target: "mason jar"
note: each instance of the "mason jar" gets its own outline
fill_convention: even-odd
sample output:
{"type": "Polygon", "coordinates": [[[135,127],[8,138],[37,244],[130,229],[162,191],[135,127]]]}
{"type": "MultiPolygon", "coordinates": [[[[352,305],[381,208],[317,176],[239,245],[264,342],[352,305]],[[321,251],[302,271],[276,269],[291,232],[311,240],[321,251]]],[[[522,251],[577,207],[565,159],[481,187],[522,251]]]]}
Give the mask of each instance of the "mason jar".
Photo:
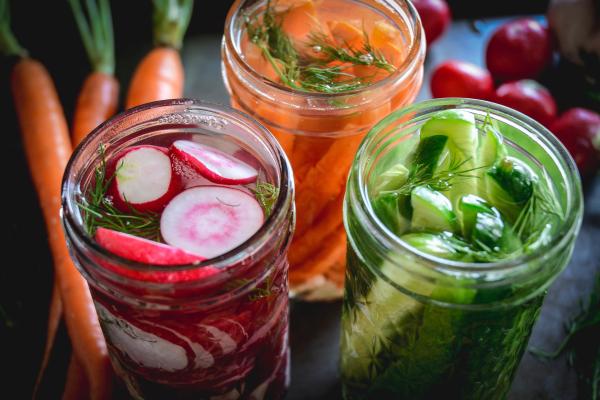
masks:
{"type": "MultiPolygon", "coordinates": [[[[422,82],[425,51],[425,38],[417,12],[408,0],[353,0],[351,4],[367,7],[395,26],[399,32],[398,46],[403,50],[403,61],[395,71],[383,79],[365,88],[337,94],[329,94],[300,91],[274,82],[259,74],[251,67],[242,51],[242,41],[247,40],[246,17],[259,14],[266,6],[266,0],[237,0],[232,6],[227,17],[222,45],[222,65],[223,77],[230,96],[232,106],[253,116],[266,126],[278,140],[290,159],[295,174],[297,225],[289,254],[290,272],[290,290],[294,296],[308,300],[322,300],[339,298],[342,294],[346,252],[346,239],[342,221],[342,207],[348,170],[360,142],[368,130],[390,112],[410,104],[418,93],[422,82]]],[[[344,1],[337,1],[332,7],[337,7],[344,1]]],[[[313,2],[321,5],[327,2],[313,2]]],[[[294,4],[293,0],[284,4],[294,4]]]]}
{"type": "Polygon", "coordinates": [[[392,114],[375,126],[362,143],[352,167],[345,200],[344,219],[349,242],[348,261],[342,319],[341,350],[341,372],[345,399],[504,399],[509,391],[515,372],[525,349],[548,287],[568,263],[581,224],[583,207],[580,181],[575,164],[566,150],[554,136],[540,124],[518,112],[490,102],[465,99],[441,99],[422,102],[392,114]],[[477,123],[494,121],[506,144],[508,155],[519,158],[536,171],[546,171],[565,216],[548,243],[528,253],[494,262],[470,263],[449,260],[426,254],[407,244],[388,229],[375,213],[370,198],[378,172],[387,155],[399,154],[406,149],[424,123],[440,110],[463,110],[474,114],[477,123]]]}
{"type": "Polygon", "coordinates": [[[168,100],[143,105],[120,114],[101,125],[77,148],[66,169],[62,192],[64,228],[72,258],[89,285],[114,369],[135,399],[282,398],[289,383],[287,251],[292,236],[294,221],[292,172],[285,154],[270,133],[253,119],[232,109],[191,100],[168,100]],[[108,160],[122,149],[139,144],[167,145],[177,139],[195,140],[232,152],[244,153],[259,164],[265,180],[279,188],[279,195],[262,227],[244,243],[222,255],[195,264],[171,266],[152,265],[128,260],[105,250],[84,229],[84,214],[79,205],[85,202],[86,189],[92,184],[101,156],[108,160]],[[207,267],[219,272],[206,277],[203,272],[207,267]]]}

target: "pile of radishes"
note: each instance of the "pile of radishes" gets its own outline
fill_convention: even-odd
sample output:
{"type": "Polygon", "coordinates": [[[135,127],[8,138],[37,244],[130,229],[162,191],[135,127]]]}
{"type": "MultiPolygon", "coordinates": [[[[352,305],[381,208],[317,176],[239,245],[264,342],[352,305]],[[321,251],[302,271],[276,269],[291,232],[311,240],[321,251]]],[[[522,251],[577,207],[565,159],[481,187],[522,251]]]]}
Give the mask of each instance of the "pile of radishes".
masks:
{"type": "MultiPolygon", "coordinates": [[[[257,180],[258,172],[254,167],[216,148],[188,140],[177,140],[168,148],[149,145],[132,146],[118,153],[107,165],[107,176],[112,177],[107,194],[111,196],[114,206],[124,213],[139,212],[146,213],[151,212],[160,215],[160,232],[163,243],[104,228],[98,228],[95,234],[96,241],[107,250],[119,256],[134,261],[159,265],[178,265],[198,262],[221,255],[245,242],[262,226],[265,216],[261,206],[252,192],[241,185],[250,184],[257,180]]],[[[217,272],[213,269],[203,269],[201,276],[217,272]]]]}
{"type": "Polygon", "coordinates": [[[584,108],[570,108],[559,115],[557,105],[550,91],[535,80],[539,78],[540,74],[552,65],[554,54],[554,44],[550,30],[538,21],[528,18],[524,18],[508,22],[498,28],[492,35],[487,44],[485,57],[487,69],[462,61],[450,60],[438,65],[431,77],[431,93],[434,98],[449,97],[463,97],[489,100],[515,109],[538,121],[552,131],[562,142],[574,158],[583,178],[588,179],[594,176],[600,168],[600,114],[584,108]],[[495,82],[500,83],[496,88],[495,82]]]}

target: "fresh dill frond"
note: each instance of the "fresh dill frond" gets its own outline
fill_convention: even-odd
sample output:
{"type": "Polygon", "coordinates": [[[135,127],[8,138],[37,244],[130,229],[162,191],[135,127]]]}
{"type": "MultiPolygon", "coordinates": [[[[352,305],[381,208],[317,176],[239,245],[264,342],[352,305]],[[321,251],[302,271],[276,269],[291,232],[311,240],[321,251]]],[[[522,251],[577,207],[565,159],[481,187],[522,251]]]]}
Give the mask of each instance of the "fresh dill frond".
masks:
{"type": "Polygon", "coordinates": [[[85,229],[90,236],[93,236],[98,228],[101,227],[156,241],[161,241],[160,230],[160,217],[158,213],[148,212],[140,212],[131,207],[126,214],[119,210],[113,205],[112,200],[107,193],[111,183],[114,178],[117,171],[111,176],[107,178],[107,167],[104,147],[100,145],[100,162],[94,173],[94,181],[86,192],[82,201],[77,203],[78,207],[82,210],[83,214],[85,229]]]}
{"type": "Polygon", "coordinates": [[[469,162],[470,158],[461,161],[454,159],[450,161],[448,168],[431,173],[430,166],[422,164],[416,164],[411,170],[407,181],[397,189],[388,191],[383,191],[380,193],[397,193],[400,195],[410,195],[415,187],[422,186],[427,186],[436,191],[446,191],[450,189],[457,179],[479,178],[474,172],[484,167],[463,168],[469,162]]]}
{"type": "Polygon", "coordinates": [[[544,245],[552,237],[551,230],[564,220],[564,212],[555,194],[548,183],[550,178],[544,169],[542,178],[535,179],[532,194],[521,210],[515,221],[513,228],[515,232],[522,240],[526,249],[531,250],[544,245]]]}
{"type": "Polygon", "coordinates": [[[370,40],[366,31],[363,31],[364,39],[364,43],[362,48],[356,49],[347,43],[345,47],[338,47],[328,36],[321,32],[314,32],[309,35],[307,46],[313,49],[318,49],[319,54],[326,56],[321,62],[327,63],[335,61],[345,62],[355,65],[373,66],[377,68],[382,69],[388,72],[393,72],[396,68],[386,60],[383,54],[375,50],[370,43],[370,40]]]}
{"type": "Polygon", "coordinates": [[[282,24],[286,12],[276,13],[269,0],[264,11],[260,17],[245,15],[245,26],[249,40],[260,49],[263,56],[269,63],[283,84],[299,91],[327,93],[331,94],[342,93],[359,89],[368,86],[369,80],[347,72],[344,67],[327,65],[334,60],[352,65],[374,66],[391,73],[395,70],[394,66],[386,61],[384,56],[371,46],[368,36],[365,31],[364,45],[362,49],[355,49],[350,46],[339,47],[335,44],[322,32],[312,32],[306,45],[318,53],[318,56],[312,56],[299,51],[294,45],[293,40],[283,31],[282,24]]]}
{"type": "Polygon", "coordinates": [[[271,214],[274,205],[278,197],[279,193],[279,188],[270,183],[266,182],[258,182],[255,189],[252,190],[257,200],[263,209],[266,218],[271,214]]]}

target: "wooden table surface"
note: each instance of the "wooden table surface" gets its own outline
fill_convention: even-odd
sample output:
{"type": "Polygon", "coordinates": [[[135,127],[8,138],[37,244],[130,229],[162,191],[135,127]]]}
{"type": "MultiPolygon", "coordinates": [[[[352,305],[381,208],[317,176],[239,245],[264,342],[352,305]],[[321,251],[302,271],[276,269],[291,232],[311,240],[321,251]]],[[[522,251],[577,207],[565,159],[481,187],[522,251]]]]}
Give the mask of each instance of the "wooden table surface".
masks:
{"type": "MultiPolygon", "coordinates": [[[[291,322],[292,377],[288,400],[328,399],[333,400],[341,398],[338,372],[340,315],[341,302],[321,304],[292,303],[291,322]]],[[[564,335],[563,326],[564,321],[578,311],[580,298],[592,290],[592,277],[595,272],[600,272],[600,247],[593,242],[600,240],[600,180],[597,177],[596,191],[587,195],[584,222],[570,264],[554,283],[549,291],[540,317],[534,329],[530,344],[545,349],[554,349],[564,335]]],[[[517,400],[538,399],[553,399],[570,400],[576,397],[575,375],[567,368],[564,358],[548,363],[541,362],[526,353],[519,367],[509,398],[517,400]]],[[[425,79],[418,100],[430,99],[429,78],[432,69],[439,63],[450,58],[467,61],[484,66],[484,44],[491,33],[504,19],[495,19],[475,23],[464,21],[454,23],[448,33],[432,46],[427,57],[425,79]]],[[[221,80],[214,78],[220,75],[220,37],[203,37],[190,37],[184,50],[184,61],[187,74],[186,95],[228,105],[228,96],[221,80]]]]}

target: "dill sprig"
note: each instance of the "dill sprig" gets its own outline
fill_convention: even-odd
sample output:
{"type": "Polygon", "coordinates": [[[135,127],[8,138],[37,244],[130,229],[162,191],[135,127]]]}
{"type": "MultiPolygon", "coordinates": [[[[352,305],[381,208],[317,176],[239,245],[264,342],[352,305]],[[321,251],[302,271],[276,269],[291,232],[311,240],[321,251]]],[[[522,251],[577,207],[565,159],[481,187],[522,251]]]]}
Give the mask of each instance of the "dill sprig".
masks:
{"type": "Polygon", "coordinates": [[[600,342],[598,338],[600,334],[600,273],[596,273],[594,287],[586,304],[581,301],[580,310],[578,314],[565,324],[565,337],[554,351],[545,351],[535,348],[530,348],[529,351],[535,356],[545,361],[554,360],[566,352],[568,365],[575,369],[578,379],[578,398],[585,399],[598,399],[600,395],[600,342]]]}
{"type": "Polygon", "coordinates": [[[545,244],[552,237],[551,230],[564,220],[564,213],[561,206],[552,190],[548,184],[550,178],[544,169],[542,178],[534,179],[533,190],[532,194],[521,210],[515,221],[513,228],[515,232],[522,240],[525,248],[531,250],[545,244]]]}
{"type": "Polygon", "coordinates": [[[269,0],[260,20],[257,16],[245,16],[246,31],[251,42],[260,48],[262,54],[272,67],[283,84],[299,91],[317,92],[333,94],[356,90],[365,87],[370,83],[368,79],[364,79],[349,73],[341,66],[328,66],[329,62],[338,61],[355,65],[371,65],[389,72],[395,71],[395,67],[387,62],[384,56],[378,52],[371,46],[368,36],[365,31],[364,45],[362,49],[354,49],[350,46],[338,47],[328,39],[326,35],[320,32],[314,32],[310,34],[307,45],[319,54],[319,58],[303,54],[296,49],[291,39],[282,28],[282,22],[286,12],[275,13],[269,0]]]}
{"type": "Polygon", "coordinates": [[[136,210],[131,207],[128,213],[124,213],[116,208],[112,203],[112,199],[107,195],[108,190],[112,181],[115,177],[116,172],[111,176],[107,178],[107,166],[105,156],[104,147],[100,145],[100,162],[94,173],[94,181],[84,196],[82,201],[77,204],[83,212],[85,228],[89,235],[93,236],[98,228],[101,227],[156,241],[161,241],[160,230],[160,218],[159,214],[151,212],[141,212],[136,210]]]}
{"type": "Polygon", "coordinates": [[[451,159],[448,168],[431,173],[431,169],[429,165],[423,164],[416,164],[411,170],[407,181],[396,190],[383,191],[380,193],[397,193],[400,195],[410,195],[415,187],[422,186],[427,186],[436,191],[445,191],[449,190],[457,179],[478,178],[478,175],[471,173],[485,167],[464,168],[465,164],[469,163],[470,157],[462,161],[458,161],[455,159],[451,159]]]}
{"type": "Polygon", "coordinates": [[[377,68],[382,69],[388,72],[393,72],[396,68],[386,60],[382,53],[377,51],[372,47],[368,34],[363,30],[364,39],[362,48],[358,49],[353,48],[351,45],[347,44],[343,47],[337,47],[328,36],[321,32],[314,32],[309,35],[309,39],[307,46],[313,49],[317,49],[319,54],[325,55],[325,57],[321,62],[326,63],[337,61],[349,63],[355,65],[373,66],[377,68]]]}
{"type": "Polygon", "coordinates": [[[255,189],[252,190],[252,191],[263,210],[266,218],[271,214],[274,205],[278,197],[279,193],[279,188],[270,183],[266,182],[258,182],[255,189]]]}

